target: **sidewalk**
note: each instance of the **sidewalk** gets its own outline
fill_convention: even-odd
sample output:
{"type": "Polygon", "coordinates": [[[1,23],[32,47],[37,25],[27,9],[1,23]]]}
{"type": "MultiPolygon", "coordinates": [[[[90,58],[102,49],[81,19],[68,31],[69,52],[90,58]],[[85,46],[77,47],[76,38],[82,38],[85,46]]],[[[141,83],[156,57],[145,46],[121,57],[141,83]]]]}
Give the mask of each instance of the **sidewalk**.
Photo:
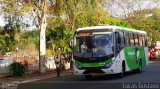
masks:
{"type": "MultiPolygon", "coordinates": [[[[17,84],[21,83],[25,83],[32,82],[44,79],[55,77],[57,77],[56,72],[57,71],[53,70],[51,71],[47,71],[47,72],[43,74],[37,73],[39,72],[26,73],[24,76],[20,77],[12,77],[10,76],[0,77],[0,83],[19,83],[17,84]]],[[[64,70],[61,72],[61,76],[72,75],[73,73],[73,71],[71,70],[64,70]]]]}
{"type": "Polygon", "coordinates": [[[158,60],[154,61],[150,61],[147,63],[159,63],[160,61],[156,61],[158,60]]]}

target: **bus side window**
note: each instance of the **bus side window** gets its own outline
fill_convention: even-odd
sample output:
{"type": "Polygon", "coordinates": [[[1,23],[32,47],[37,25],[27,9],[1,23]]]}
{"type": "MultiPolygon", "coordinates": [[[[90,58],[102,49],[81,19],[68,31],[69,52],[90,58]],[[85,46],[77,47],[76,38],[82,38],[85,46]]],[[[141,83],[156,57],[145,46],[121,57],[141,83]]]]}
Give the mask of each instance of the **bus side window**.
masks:
{"type": "Polygon", "coordinates": [[[135,44],[135,46],[139,46],[138,35],[139,34],[134,34],[135,44]]]}
{"type": "Polygon", "coordinates": [[[127,46],[130,46],[130,35],[127,31],[126,35],[127,33],[126,37],[127,41],[127,46]]]}
{"type": "Polygon", "coordinates": [[[129,36],[130,40],[130,46],[133,46],[134,44],[134,37],[132,33],[131,32],[129,36]]]}
{"type": "Polygon", "coordinates": [[[116,52],[119,52],[120,50],[121,38],[119,32],[115,32],[115,36],[116,44],[116,52]]]}
{"type": "Polygon", "coordinates": [[[143,34],[142,36],[143,46],[145,46],[145,39],[143,34]]]}
{"type": "Polygon", "coordinates": [[[123,33],[125,32],[120,32],[120,36],[121,42],[120,46],[122,49],[125,45],[124,40],[124,34],[123,33]]]}
{"type": "Polygon", "coordinates": [[[139,39],[140,37],[138,33],[137,36],[138,44],[136,45],[140,46],[140,40],[139,39]]]}
{"type": "Polygon", "coordinates": [[[147,40],[147,36],[145,34],[145,46],[148,46],[147,42],[148,44],[147,40]]]}
{"type": "Polygon", "coordinates": [[[133,32],[132,35],[132,45],[135,46],[135,37],[133,32]]]}
{"type": "Polygon", "coordinates": [[[127,46],[127,42],[126,38],[125,34],[126,35],[124,31],[123,34],[124,46],[127,46]]]}
{"type": "Polygon", "coordinates": [[[139,46],[142,46],[143,42],[142,44],[143,40],[142,42],[142,37],[143,36],[139,35],[139,46]]]}
{"type": "Polygon", "coordinates": [[[131,33],[128,33],[129,42],[129,46],[131,46],[131,38],[132,40],[131,35],[132,37],[131,33]]]}

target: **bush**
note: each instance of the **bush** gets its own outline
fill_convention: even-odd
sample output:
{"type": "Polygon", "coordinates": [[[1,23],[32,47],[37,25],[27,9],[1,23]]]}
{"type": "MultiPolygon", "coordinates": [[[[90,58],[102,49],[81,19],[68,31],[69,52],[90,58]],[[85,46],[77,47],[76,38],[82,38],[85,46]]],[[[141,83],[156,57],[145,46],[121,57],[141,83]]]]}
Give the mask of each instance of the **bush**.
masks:
{"type": "Polygon", "coordinates": [[[16,62],[12,63],[9,67],[9,73],[13,75],[13,76],[20,77],[18,76],[23,76],[27,70],[25,66],[22,64],[18,62],[16,62]]]}

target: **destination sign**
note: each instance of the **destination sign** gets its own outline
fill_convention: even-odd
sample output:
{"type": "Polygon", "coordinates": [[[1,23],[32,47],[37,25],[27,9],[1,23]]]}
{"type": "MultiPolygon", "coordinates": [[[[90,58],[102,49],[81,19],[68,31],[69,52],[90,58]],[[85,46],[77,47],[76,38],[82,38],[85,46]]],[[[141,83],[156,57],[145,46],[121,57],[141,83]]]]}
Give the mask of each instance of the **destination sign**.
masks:
{"type": "Polygon", "coordinates": [[[81,32],[77,34],[80,36],[91,36],[91,33],[87,32],[81,32]]]}

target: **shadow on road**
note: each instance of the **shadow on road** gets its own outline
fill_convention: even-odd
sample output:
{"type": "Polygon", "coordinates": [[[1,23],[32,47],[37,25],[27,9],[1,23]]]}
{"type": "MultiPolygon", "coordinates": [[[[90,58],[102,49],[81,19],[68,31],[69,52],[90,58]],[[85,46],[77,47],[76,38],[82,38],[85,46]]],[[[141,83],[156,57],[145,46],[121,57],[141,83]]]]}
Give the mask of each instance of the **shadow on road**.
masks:
{"type": "MultiPolygon", "coordinates": [[[[132,71],[130,72],[126,72],[124,77],[119,77],[119,75],[117,74],[113,74],[107,75],[109,74],[105,75],[96,75],[92,77],[92,79],[87,80],[86,78],[85,80],[85,76],[82,80],[79,81],[104,81],[109,80],[107,81],[121,79],[127,77],[139,74],[141,74],[136,72],[137,71],[132,71]]],[[[143,72],[145,72],[144,70],[143,72]]]]}

